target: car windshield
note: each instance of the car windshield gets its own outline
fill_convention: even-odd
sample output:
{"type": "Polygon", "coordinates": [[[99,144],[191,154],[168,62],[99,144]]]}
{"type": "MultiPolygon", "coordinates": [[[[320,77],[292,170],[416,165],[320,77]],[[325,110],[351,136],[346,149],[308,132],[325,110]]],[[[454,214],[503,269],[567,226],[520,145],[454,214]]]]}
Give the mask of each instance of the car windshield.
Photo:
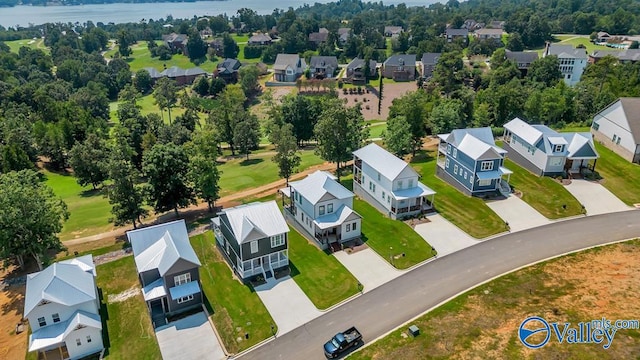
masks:
{"type": "Polygon", "coordinates": [[[331,341],[332,344],[337,348],[341,347],[340,346],[340,345],[336,339],[334,337],[331,341]]]}

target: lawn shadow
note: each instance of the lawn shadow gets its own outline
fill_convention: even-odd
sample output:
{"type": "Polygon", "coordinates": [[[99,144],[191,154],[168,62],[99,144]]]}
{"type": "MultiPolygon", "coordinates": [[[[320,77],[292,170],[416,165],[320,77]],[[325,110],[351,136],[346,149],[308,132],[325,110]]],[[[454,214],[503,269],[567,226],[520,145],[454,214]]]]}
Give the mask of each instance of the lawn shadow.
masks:
{"type": "Polygon", "coordinates": [[[102,325],[102,333],[104,349],[104,354],[106,357],[109,353],[110,345],[110,339],[108,329],[108,325],[107,321],[109,320],[109,315],[107,305],[103,295],[103,291],[102,288],[98,288],[98,293],[100,308],[100,313],[102,325]]]}
{"type": "Polygon", "coordinates": [[[290,273],[289,274],[291,278],[293,278],[298,275],[300,275],[300,271],[299,270],[291,260],[289,262],[290,273]]]}
{"type": "Polygon", "coordinates": [[[209,300],[204,291],[201,292],[202,296],[202,301],[208,313],[208,316],[211,316],[215,314],[215,311],[212,306],[209,300]]]}
{"type": "Polygon", "coordinates": [[[251,159],[246,159],[241,162],[240,161],[240,166],[249,166],[258,164],[263,162],[265,160],[261,158],[253,158],[251,159]]]}
{"type": "Polygon", "coordinates": [[[98,195],[102,196],[104,188],[100,188],[92,189],[94,188],[86,190],[85,190],[80,193],[80,196],[83,197],[93,197],[98,195]]]}
{"type": "Polygon", "coordinates": [[[435,158],[429,154],[431,153],[424,150],[421,150],[416,153],[416,155],[411,158],[410,163],[413,164],[421,164],[429,162],[435,160],[435,158]]]}

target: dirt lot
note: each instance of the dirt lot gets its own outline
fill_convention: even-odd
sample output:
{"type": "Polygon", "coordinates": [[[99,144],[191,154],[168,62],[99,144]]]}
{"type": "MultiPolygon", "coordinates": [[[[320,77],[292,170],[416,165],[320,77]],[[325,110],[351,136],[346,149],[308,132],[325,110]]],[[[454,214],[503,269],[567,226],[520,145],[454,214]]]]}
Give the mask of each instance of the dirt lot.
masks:
{"type": "Polygon", "coordinates": [[[536,350],[529,350],[523,346],[516,335],[521,322],[529,316],[538,315],[550,322],[570,322],[574,328],[578,322],[604,318],[611,320],[626,319],[640,319],[640,301],[636,293],[640,287],[640,239],[635,241],[606,247],[568,256],[519,271],[482,286],[446,304],[414,322],[421,329],[421,334],[415,338],[406,335],[404,328],[393,332],[385,338],[355,354],[354,359],[416,359],[439,358],[468,359],[627,359],[636,358],[640,351],[640,330],[618,330],[610,347],[607,351],[599,344],[559,344],[555,337],[545,346],[536,350]]]}
{"type": "Polygon", "coordinates": [[[387,120],[389,109],[394,99],[399,97],[410,91],[414,91],[418,88],[415,82],[402,83],[384,84],[383,89],[383,97],[381,111],[380,115],[377,113],[378,105],[378,94],[377,87],[371,88],[368,94],[367,93],[360,95],[344,94],[342,90],[338,90],[339,96],[341,98],[347,99],[347,106],[354,106],[358,101],[362,106],[362,113],[365,120],[375,120],[373,119],[387,120]],[[369,109],[365,108],[369,105],[369,109]]]}
{"type": "Polygon", "coordinates": [[[13,285],[5,288],[0,291],[0,307],[1,311],[0,322],[0,359],[12,360],[15,359],[24,359],[27,348],[28,330],[26,326],[23,332],[17,335],[15,333],[17,323],[21,320],[23,309],[25,286],[23,285],[17,286],[13,285]]]}

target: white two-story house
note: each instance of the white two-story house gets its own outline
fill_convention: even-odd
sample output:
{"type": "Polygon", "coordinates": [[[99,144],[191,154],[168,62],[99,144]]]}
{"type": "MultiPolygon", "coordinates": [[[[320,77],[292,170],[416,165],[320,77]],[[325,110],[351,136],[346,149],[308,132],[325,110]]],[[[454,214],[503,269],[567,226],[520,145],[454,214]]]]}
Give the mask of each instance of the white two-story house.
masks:
{"type": "Polygon", "coordinates": [[[361,225],[362,217],[353,210],[353,202],[354,194],[339,183],[336,177],[326,171],[316,171],[300,181],[290,182],[288,187],[280,189],[283,196],[289,199],[289,205],[285,210],[305,232],[318,242],[323,249],[334,243],[340,243],[359,238],[361,234],[361,225]]]}
{"type": "Polygon", "coordinates": [[[96,274],[92,256],[87,255],[80,257],[63,261],[53,264],[42,271],[28,275],[27,279],[24,312],[24,317],[29,320],[31,331],[29,338],[28,351],[37,351],[43,358],[62,359],[78,359],[102,351],[103,347],[102,332],[102,322],[99,313],[100,306],[95,280],[96,274]]]}
{"type": "Polygon", "coordinates": [[[543,56],[544,57],[552,55],[557,57],[559,62],[559,69],[566,84],[570,86],[576,85],[580,80],[582,74],[588,62],[588,58],[586,50],[582,48],[575,48],[571,45],[564,45],[547,43],[543,56]]]}
{"type": "Polygon", "coordinates": [[[419,181],[419,174],[403,160],[395,156],[376,144],[372,143],[353,152],[354,157],[353,174],[353,188],[355,193],[392,219],[397,219],[418,214],[431,209],[435,192],[419,181]]]}

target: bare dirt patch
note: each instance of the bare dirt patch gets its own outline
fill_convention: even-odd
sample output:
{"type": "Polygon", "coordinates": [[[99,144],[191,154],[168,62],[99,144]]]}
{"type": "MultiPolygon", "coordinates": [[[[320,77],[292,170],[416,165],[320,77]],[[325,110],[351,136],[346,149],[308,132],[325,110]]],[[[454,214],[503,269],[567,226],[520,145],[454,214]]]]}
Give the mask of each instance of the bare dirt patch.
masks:
{"type": "Polygon", "coordinates": [[[512,359],[521,358],[544,359],[624,359],[635,358],[640,351],[640,331],[627,329],[617,331],[611,346],[607,351],[599,344],[560,344],[554,339],[542,348],[535,350],[526,349],[517,338],[518,327],[527,316],[539,315],[550,322],[571,322],[575,328],[577,323],[606,318],[610,320],[627,319],[640,319],[640,301],[637,296],[637,291],[640,287],[640,239],[629,242],[591,250],[536,265],[505,276],[473,290],[457,298],[414,322],[422,332],[418,337],[402,336],[403,329],[393,332],[384,339],[354,355],[354,359],[416,359],[421,358],[484,359],[512,359]]]}
{"type": "Polygon", "coordinates": [[[114,303],[126,301],[128,299],[135,296],[139,293],[140,293],[140,288],[136,285],[135,285],[130,288],[120,293],[116,294],[109,294],[108,297],[108,303],[114,303]]]}
{"type": "Polygon", "coordinates": [[[340,99],[347,99],[347,106],[355,106],[356,102],[360,104],[362,108],[362,113],[365,120],[372,120],[376,119],[387,120],[389,113],[389,109],[394,99],[400,97],[406,93],[417,89],[417,86],[415,82],[408,82],[404,83],[383,84],[383,96],[380,115],[378,112],[378,90],[377,85],[369,87],[369,93],[364,92],[363,94],[351,94],[347,93],[346,96],[341,89],[337,89],[340,99]]]}

